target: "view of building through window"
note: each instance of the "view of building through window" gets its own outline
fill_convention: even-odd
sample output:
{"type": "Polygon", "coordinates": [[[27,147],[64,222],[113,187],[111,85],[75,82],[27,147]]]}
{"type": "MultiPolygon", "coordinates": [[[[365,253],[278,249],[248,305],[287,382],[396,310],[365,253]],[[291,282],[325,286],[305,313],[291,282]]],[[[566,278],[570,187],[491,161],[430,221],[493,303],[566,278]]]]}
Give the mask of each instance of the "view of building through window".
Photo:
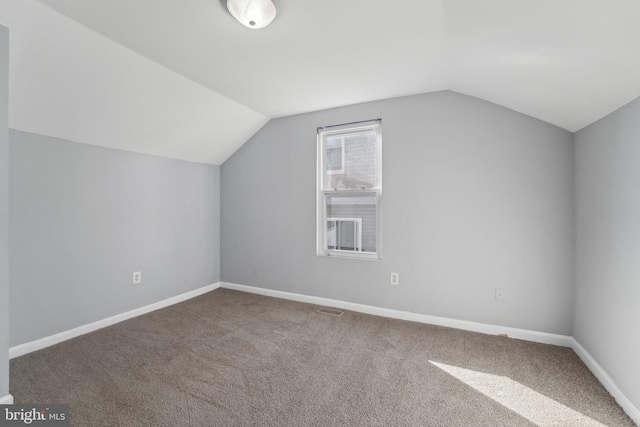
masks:
{"type": "Polygon", "coordinates": [[[357,124],[352,127],[329,127],[319,131],[319,180],[318,198],[319,202],[318,227],[318,253],[322,255],[337,255],[348,256],[360,253],[364,257],[378,257],[379,226],[378,209],[381,186],[380,167],[381,137],[379,120],[357,124]]]}

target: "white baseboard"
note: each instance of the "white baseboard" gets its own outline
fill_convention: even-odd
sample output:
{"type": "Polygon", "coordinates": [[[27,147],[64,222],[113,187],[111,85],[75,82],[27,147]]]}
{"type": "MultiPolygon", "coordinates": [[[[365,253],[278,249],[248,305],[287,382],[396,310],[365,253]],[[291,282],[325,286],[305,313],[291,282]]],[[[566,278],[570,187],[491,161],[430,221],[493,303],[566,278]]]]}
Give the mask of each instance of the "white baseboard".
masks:
{"type": "Polygon", "coordinates": [[[30,342],[11,347],[9,350],[9,355],[10,359],[24,355],[56,344],[67,340],[138,316],[185,301],[216,289],[221,286],[219,282],[185,293],[139,308],[107,318],[84,325],[30,342]]]}
{"type": "Polygon", "coordinates": [[[222,288],[230,289],[279,298],[318,305],[334,307],[357,312],[398,319],[434,325],[449,327],[492,335],[506,334],[510,337],[529,341],[566,347],[572,347],[573,339],[569,336],[541,332],[475,322],[434,316],[372,306],[319,297],[255,287],[225,282],[219,282],[222,288]]]}
{"type": "Polygon", "coordinates": [[[13,404],[14,400],[12,395],[10,394],[7,395],[2,397],[0,397],[0,405],[8,405],[13,404]]]}
{"type": "Polygon", "coordinates": [[[640,426],[640,411],[626,396],[617,386],[614,381],[609,375],[578,341],[572,337],[572,348],[575,352],[594,375],[614,398],[617,402],[635,423],[640,426]]]}

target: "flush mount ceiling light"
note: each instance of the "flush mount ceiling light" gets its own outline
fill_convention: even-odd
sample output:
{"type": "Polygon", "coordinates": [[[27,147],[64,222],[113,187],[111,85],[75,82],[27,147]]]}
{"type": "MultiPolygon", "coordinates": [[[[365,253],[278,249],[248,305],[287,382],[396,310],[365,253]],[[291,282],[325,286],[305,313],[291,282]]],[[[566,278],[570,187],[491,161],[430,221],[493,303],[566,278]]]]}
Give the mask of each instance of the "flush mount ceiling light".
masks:
{"type": "Polygon", "coordinates": [[[257,29],[263,28],[270,24],[276,15],[276,10],[275,6],[271,0],[227,0],[227,7],[231,15],[235,18],[242,24],[248,28],[257,29]]]}

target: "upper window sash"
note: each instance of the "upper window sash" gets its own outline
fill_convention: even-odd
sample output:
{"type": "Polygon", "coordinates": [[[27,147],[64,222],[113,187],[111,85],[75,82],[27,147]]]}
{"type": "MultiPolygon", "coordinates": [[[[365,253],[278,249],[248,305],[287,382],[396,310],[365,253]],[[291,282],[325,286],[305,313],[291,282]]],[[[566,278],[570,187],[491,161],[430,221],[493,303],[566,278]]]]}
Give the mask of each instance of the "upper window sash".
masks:
{"type": "Polygon", "coordinates": [[[339,191],[352,191],[381,190],[381,132],[380,119],[358,123],[318,128],[319,151],[318,155],[319,189],[324,192],[339,191]],[[330,167],[329,163],[337,160],[333,157],[337,151],[331,151],[338,147],[338,143],[341,148],[341,170],[336,170],[334,163],[330,167]],[[365,150],[358,154],[358,150],[365,150]]]}

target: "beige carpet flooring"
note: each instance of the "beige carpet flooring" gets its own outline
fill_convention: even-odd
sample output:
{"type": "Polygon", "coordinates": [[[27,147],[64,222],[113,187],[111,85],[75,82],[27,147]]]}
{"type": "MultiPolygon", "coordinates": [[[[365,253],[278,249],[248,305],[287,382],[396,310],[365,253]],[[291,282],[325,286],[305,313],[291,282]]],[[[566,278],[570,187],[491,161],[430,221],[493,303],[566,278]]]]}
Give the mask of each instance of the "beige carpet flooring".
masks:
{"type": "Polygon", "coordinates": [[[340,317],[317,313],[317,306],[249,294],[231,290],[219,289],[189,301],[156,311],[12,360],[10,387],[16,403],[70,403],[72,426],[473,426],[634,426],[632,422],[571,349],[355,313],[347,311],[340,317]]]}

